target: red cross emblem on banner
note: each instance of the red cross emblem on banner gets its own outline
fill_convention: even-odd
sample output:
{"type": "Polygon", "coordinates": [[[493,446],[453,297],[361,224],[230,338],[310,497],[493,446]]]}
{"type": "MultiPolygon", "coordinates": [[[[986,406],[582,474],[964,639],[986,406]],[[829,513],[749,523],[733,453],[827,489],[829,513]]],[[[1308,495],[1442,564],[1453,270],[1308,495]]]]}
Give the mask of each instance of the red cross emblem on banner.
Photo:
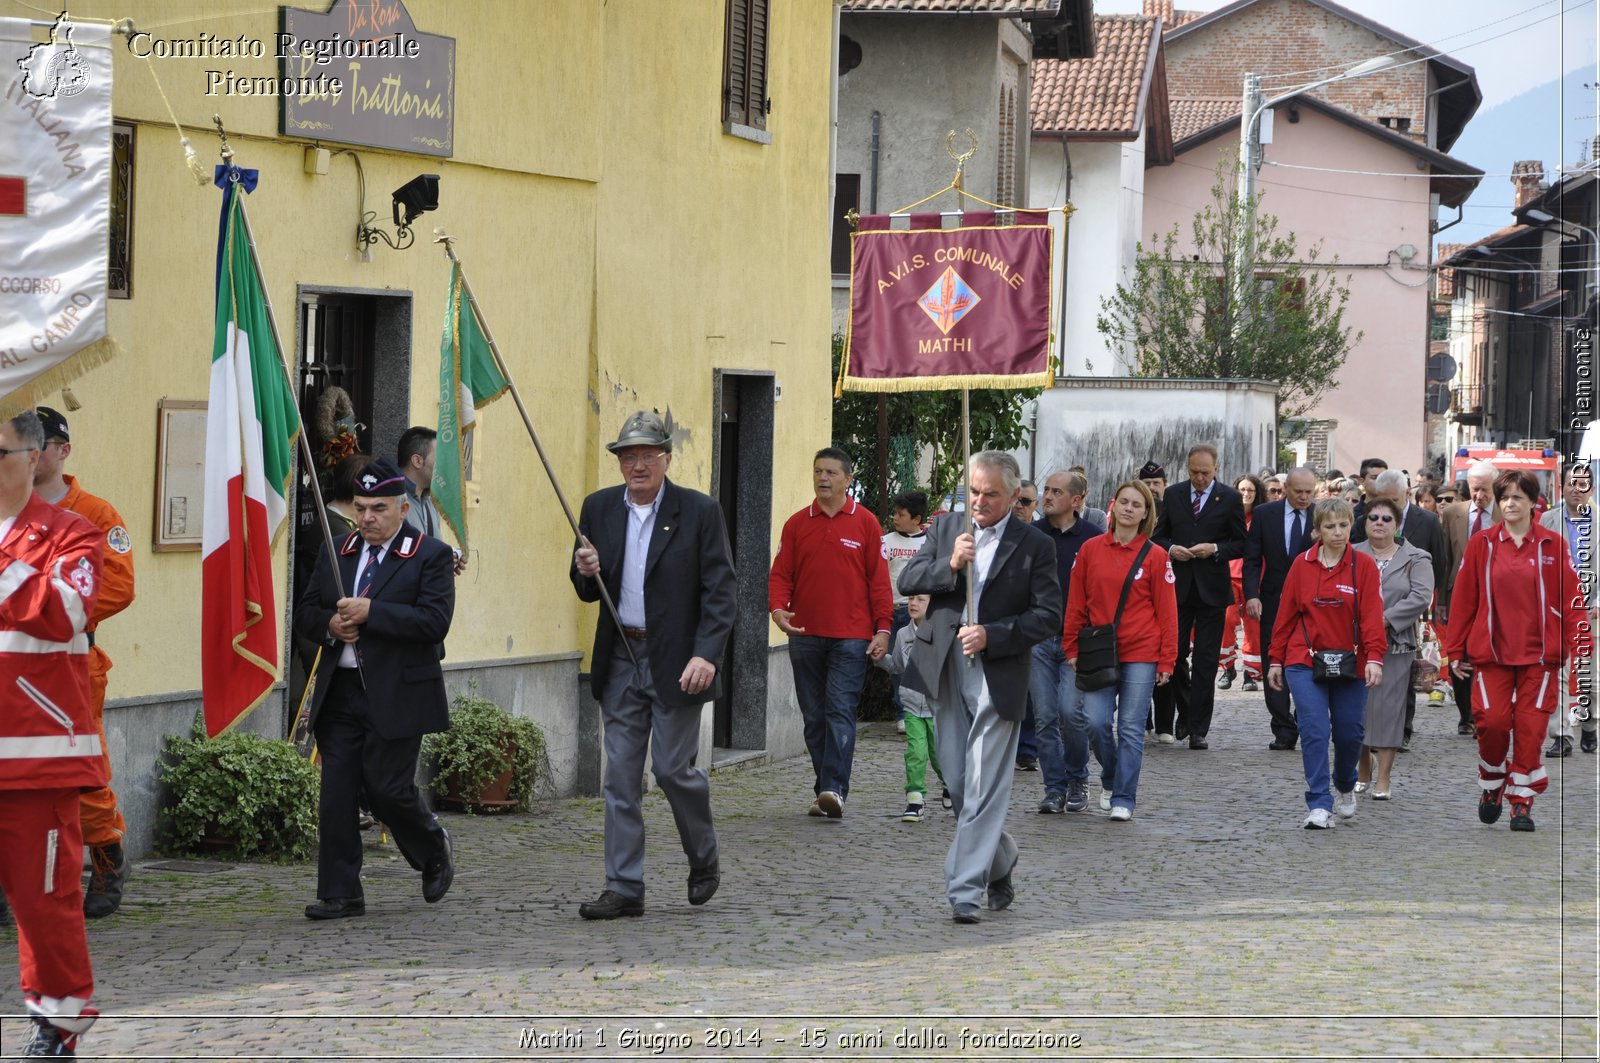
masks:
{"type": "Polygon", "coordinates": [[[0,176],[0,216],[11,215],[20,216],[25,214],[25,179],[20,177],[12,177],[0,176]]]}

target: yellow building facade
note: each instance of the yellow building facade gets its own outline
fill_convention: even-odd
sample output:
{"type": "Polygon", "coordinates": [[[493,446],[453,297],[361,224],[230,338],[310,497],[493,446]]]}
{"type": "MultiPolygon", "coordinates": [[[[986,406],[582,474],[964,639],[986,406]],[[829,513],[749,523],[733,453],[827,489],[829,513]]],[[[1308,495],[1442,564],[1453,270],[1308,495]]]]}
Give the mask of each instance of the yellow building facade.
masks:
{"type": "MultiPolygon", "coordinates": [[[[802,749],[787,671],[765,613],[765,571],[783,519],[808,499],[811,454],[829,440],[828,200],[834,6],[825,0],[771,0],[765,131],[728,124],[722,106],[728,0],[543,0],[513,4],[409,0],[402,10],[418,31],[454,38],[454,147],[447,158],[280,133],[279,99],[222,90],[281,73],[273,49],[281,11],[241,0],[206,6],[150,0],[74,4],[74,19],[132,20],[144,58],[114,37],[114,118],[132,130],[129,298],[113,301],[109,325],[125,354],[76,383],[69,472],[121,509],[134,539],[138,600],[100,632],[112,659],[107,724],[136,853],[148,848],[155,811],[155,762],[161,734],[186,731],[199,704],[200,552],[155,549],[159,404],[207,398],[219,191],[198,186],[186,166],[167,103],[209,169],[219,160],[213,113],[221,117],[240,166],[260,170],[260,187],[246,199],[278,328],[297,365],[339,354],[335,322],[360,349],[372,399],[355,403],[374,451],[392,456],[400,429],[437,422],[439,340],[450,267],[431,230],[448,231],[574,511],[585,493],[621,479],[604,446],[632,410],[658,408],[676,428],[672,479],[719,495],[729,513],[741,588],[730,703],[706,711],[704,746],[786,755],[802,749]],[[390,193],[421,173],[439,174],[439,208],[413,223],[419,239],[408,250],[356,246],[362,211],[389,230],[390,193]],[[266,57],[178,54],[204,38],[266,42],[266,57]],[[326,147],[325,173],[306,155],[326,147]]],[[[573,537],[510,397],[480,411],[467,504],[471,550],[447,647],[447,684],[468,685],[546,726],[556,792],[585,791],[599,777],[598,718],[581,683],[595,619],[567,580],[573,537]]],[[[291,533],[275,549],[281,628],[287,628],[291,533]]],[[[251,728],[281,734],[285,698],[281,690],[250,718],[251,728]]],[[[3,14],[36,18],[36,10],[0,0],[3,14]]],[[[401,5],[363,0],[359,7],[392,14],[401,5]]]]}

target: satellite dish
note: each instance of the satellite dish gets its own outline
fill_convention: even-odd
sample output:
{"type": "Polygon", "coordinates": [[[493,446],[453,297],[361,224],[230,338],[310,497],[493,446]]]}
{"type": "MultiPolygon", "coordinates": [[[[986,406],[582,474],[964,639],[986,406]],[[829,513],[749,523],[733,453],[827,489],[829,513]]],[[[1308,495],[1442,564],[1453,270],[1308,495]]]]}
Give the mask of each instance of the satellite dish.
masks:
{"type": "Polygon", "coordinates": [[[1426,392],[1426,408],[1429,413],[1435,415],[1442,415],[1448,412],[1450,408],[1451,397],[1448,385],[1442,382],[1436,381],[1428,384],[1426,392]]]}
{"type": "Polygon", "coordinates": [[[1457,371],[1457,364],[1453,357],[1448,354],[1441,353],[1429,356],[1427,362],[1426,379],[1431,382],[1445,382],[1453,379],[1457,371]]]}

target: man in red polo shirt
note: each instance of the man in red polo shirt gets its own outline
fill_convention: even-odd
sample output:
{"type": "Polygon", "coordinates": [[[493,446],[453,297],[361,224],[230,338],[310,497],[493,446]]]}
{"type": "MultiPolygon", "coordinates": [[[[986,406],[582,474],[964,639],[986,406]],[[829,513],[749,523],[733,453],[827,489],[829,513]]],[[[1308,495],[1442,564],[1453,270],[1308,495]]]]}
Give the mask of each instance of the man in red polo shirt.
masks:
{"type": "Polygon", "coordinates": [[[814,797],[808,815],[841,819],[849,787],[855,741],[856,710],[869,664],[887,653],[892,617],[892,598],[887,566],[881,551],[882,531],[877,518],[848,495],[854,464],[845,452],[829,446],[816,453],[813,468],[815,501],[786,521],[769,578],[769,609],[775,623],[790,637],[790,658],[807,746],[815,770],[814,797]]]}

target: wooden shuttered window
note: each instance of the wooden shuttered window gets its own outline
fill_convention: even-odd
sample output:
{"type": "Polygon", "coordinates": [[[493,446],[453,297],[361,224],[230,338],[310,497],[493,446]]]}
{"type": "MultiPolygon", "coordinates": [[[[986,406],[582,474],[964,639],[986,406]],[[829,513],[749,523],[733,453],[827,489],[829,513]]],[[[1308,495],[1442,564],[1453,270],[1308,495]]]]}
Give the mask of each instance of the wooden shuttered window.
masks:
{"type": "Polygon", "coordinates": [[[765,130],[770,103],[768,96],[768,41],[770,21],[770,0],[726,0],[727,8],[723,89],[723,120],[727,123],[765,130]]]}

